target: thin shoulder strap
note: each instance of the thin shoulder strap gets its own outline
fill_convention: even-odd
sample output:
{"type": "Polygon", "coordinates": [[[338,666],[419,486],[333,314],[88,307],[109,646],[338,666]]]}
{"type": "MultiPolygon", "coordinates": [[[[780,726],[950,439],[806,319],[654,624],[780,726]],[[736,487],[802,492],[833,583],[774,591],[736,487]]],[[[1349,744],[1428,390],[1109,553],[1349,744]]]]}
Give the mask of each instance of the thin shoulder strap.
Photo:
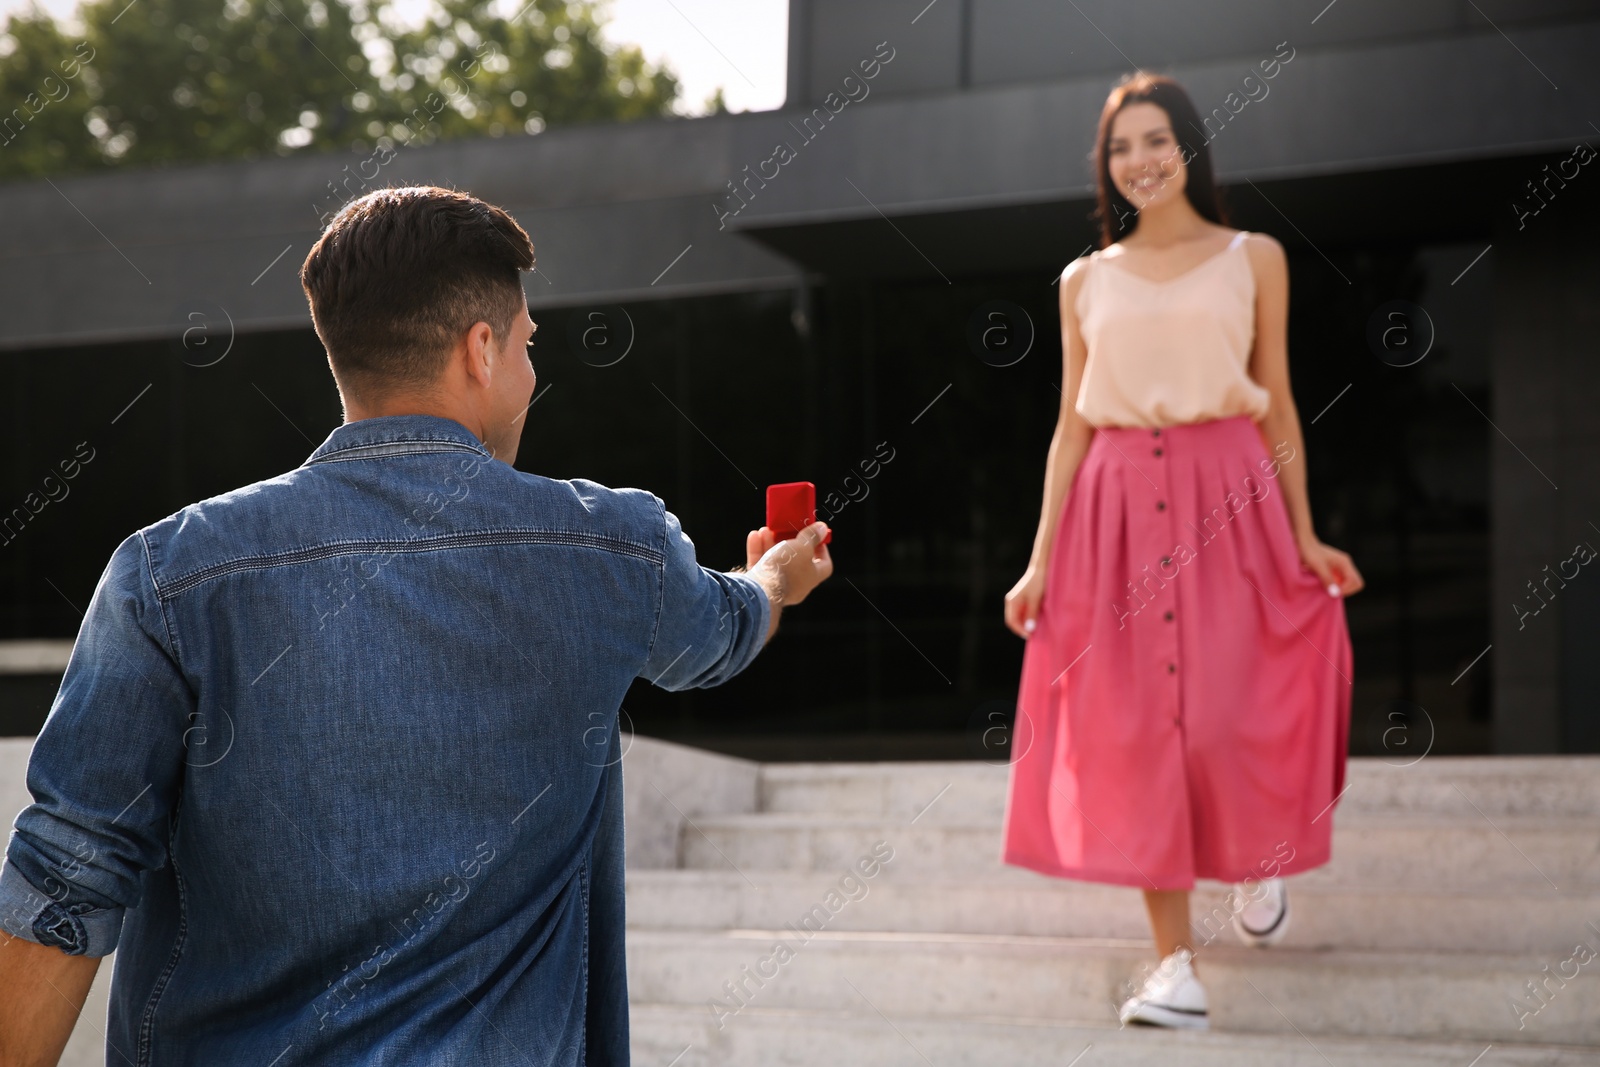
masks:
{"type": "Polygon", "coordinates": [[[1233,238],[1230,243],[1227,249],[1231,250],[1239,246],[1248,234],[1249,231],[1240,230],[1233,238]]]}

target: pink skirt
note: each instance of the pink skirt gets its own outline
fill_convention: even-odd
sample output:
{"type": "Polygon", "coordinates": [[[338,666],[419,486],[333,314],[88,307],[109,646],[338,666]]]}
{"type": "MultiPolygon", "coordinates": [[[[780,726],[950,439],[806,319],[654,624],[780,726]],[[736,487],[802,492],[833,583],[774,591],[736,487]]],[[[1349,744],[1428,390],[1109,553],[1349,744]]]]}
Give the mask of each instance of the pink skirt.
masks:
{"type": "Polygon", "coordinates": [[[1269,453],[1254,420],[1241,416],[1155,429],[1099,427],[1068,493],[1048,564],[1046,589],[1025,650],[1013,736],[1001,860],[1049,875],[1152,889],[1190,889],[1198,878],[1232,882],[1297,873],[1329,861],[1334,807],[1344,787],[1353,664],[1344,606],[1300,560],[1279,478],[1285,465],[1305,462],[1284,442],[1269,453]]]}

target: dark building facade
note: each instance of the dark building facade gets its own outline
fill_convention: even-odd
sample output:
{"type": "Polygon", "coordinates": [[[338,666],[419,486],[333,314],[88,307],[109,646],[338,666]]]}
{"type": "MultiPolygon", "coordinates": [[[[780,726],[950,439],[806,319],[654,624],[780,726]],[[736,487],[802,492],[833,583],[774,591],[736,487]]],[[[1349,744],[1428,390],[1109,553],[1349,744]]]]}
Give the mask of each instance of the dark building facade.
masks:
{"type": "MultiPolygon", "coordinates": [[[[551,130],[537,136],[399,149],[382,167],[355,153],[0,185],[0,267],[8,445],[0,476],[0,639],[70,638],[109,552],[125,534],[194,500],[296,466],[340,419],[337,397],[295,276],[328,208],[381,184],[451,184],[508,207],[535,239],[540,269],[527,279],[539,383],[518,466],[538,473],[653,489],[682,517],[707,566],[741,565],[744,531],[760,524],[766,483],[811,479],[832,518],[837,569],[745,676],[720,690],[669,695],[638,682],[623,718],[640,732],[766,758],[1003,757],[1022,646],[1001,624],[1001,599],[1027,562],[1062,380],[1055,277],[1095,241],[1089,154],[1101,102],[1120,74],[1139,66],[1179,77],[1201,111],[1232,223],[1282,240],[1291,261],[1290,358],[1319,534],[1354,555],[1369,585],[1348,603],[1356,668],[1352,753],[1600,752],[1600,582],[1585,564],[1600,536],[1595,319],[1599,114],[1600,5],[1592,3],[1220,3],[790,0],[789,103],[777,112],[551,130]]],[[[36,730],[59,675],[0,675],[5,729],[36,730]]]]}

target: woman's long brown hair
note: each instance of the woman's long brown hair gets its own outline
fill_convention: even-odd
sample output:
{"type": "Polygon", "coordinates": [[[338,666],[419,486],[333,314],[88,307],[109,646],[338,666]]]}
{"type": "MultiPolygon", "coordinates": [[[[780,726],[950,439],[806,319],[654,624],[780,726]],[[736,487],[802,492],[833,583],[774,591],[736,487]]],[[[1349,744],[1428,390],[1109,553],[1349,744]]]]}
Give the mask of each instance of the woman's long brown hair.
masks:
{"type": "Polygon", "coordinates": [[[1225,225],[1228,219],[1216,184],[1207,140],[1195,107],[1181,85],[1169,77],[1141,72],[1125,76],[1110,92],[1099,121],[1094,159],[1097,182],[1097,208],[1093,216],[1099,219],[1101,249],[1132,234],[1138,224],[1138,210],[1116,188],[1110,177],[1108,147],[1114,118],[1125,106],[1149,102],[1165,110],[1187,170],[1184,194],[1197,213],[1215,223],[1225,225]]]}

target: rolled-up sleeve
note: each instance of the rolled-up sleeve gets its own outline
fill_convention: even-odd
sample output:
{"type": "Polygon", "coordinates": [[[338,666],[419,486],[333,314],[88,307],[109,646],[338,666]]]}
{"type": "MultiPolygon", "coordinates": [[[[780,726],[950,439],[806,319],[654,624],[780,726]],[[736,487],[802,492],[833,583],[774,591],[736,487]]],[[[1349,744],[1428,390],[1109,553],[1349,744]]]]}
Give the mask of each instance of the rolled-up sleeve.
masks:
{"type": "Polygon", "coordinates": [[[741,574],[724,573],[701,566],[696,559],[694,546],[677,519],[656,497],[664,527],[664,559],[656,625],[646,665],[640,676],[666,690],[713,687],[723,684],[744,670],[755,658],[765,643],[772,610],[764,588],[754,580],[741,574]]]}
{"type": "Polygon", "coordinates": [[[172,813],[182,781],[184,736],[193,716],[195,699],[179,668],[156,595],[143,536],[135,533],[117,548],[96,587],[56,698],[30,755],[26,782],[34,801],[17,816],[0,871],[0,928],[17,937],[58,948],[71,955],[104,956],[116,949],[125,911],[139,902],[141,873],[164,864],[172,813]]]}

